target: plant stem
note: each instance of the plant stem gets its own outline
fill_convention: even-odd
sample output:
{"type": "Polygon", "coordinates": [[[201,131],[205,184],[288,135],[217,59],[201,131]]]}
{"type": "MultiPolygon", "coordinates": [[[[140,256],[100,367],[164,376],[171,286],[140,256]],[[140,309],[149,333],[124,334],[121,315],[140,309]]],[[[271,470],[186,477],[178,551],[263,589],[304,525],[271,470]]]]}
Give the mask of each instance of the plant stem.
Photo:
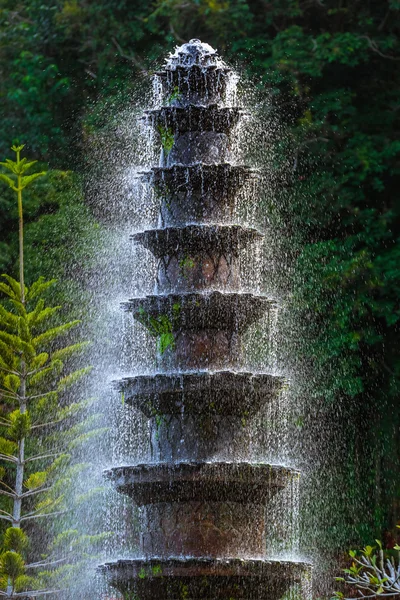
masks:
{"type": "MultiPolygon", "coordinates": [[[[25,438],[22,438],[18,443],[18,460],[16,469],[15,488],[15,497],[13,507],[13,527],[17,528],[21,528],[22,499],[24,474],[25,458],[25,438]]],[[[25,362],[21,360],[21,380],[19,393],[20,395],[20,410],[21,414],[26,413],[26,373],[25,362]]]]}
{"type": "MultiPolygon", "coordinates": [[[[22,304],[25,304],[25,298],[24,275],[24,255],[23,232],[23,212],[22,197],[21,176],[20,173],[17,177],[17,189],[18,203],[19,225],[19,271],[21,291],[21,300],[22,304]]],[[[20,162],[20,152],[18,149],[17,153],[17,166],[20,162]]]]}

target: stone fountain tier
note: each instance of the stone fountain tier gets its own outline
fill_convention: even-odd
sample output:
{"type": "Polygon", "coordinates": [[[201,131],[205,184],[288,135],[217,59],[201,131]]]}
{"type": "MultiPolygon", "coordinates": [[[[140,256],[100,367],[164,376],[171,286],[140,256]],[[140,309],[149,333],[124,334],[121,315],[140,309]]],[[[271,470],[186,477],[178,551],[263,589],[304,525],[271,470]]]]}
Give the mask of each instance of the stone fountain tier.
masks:
{"type": "Polygon", "coordinates": [[[142,411],[146,416],[150,418],[160,414],[180,415],[185,414],[213,414],[226,416],[231,415],[242,417],[243,415],[252,416],[278,395],[284,385],[284,378],[262,373],[256,374],[244,372],[223,371],[215,372],[204,372],[170,373],[159,373],[147,376],[141,375],[120,380],[116,384],[118,390],[124,394],[125,402],[142,411]]]}
{"type": "Polygon", "coordinates": [[[199,502],[232,502],[240,504],[265,504],[281,489],[285,488],[292,479],[299,477],[299,472],[294,469],[261,463],[237,462],[183,462],[175,463],[140,464],[141,465],[115,467],[105,472],[105,476],[112,481],[118,492],[128,495],[140,506],[151,504],[201,501],[199,502]]]}
{"type": "Polygon", "coordinates": [[[178,65],[174,70],[168,69],[157,72],[156,75],[161,85],[163,95],[165,100],[169,105],[183,106],[191,105],[204,106],[209,106],[215,104],[224,104],[230,102],[229,94],[230,90],[230,85],[233,75],[232,71],[229,67],[212,65],[205,67],[200,67],[196,65],[192,65],[187,67],[178,65]]]}
{"type": "Polygon", "coordinates": [[[168,56],[165,62],[165,70],[174,70],[180,67],[187,67],[197,66],[202,68],[215,67],[221,67],[226,66],[220,58],[217,51],[208,44],[201,42],[201,40],[195,38],[177,48],[168,56]]]}
{"type": "Polygon", "coordinates": [[[259,172],[248,167],[226,163],[222,164],[211,164],[200,163],[189,165],[176,165],[169,167],[155,167],[148,171],[141,174],[142,181],[151,185],[160,201],[160,218],[163,226],[170,225],[176,226],[191,223],[216,223],[220,222],[229,223],[236,219],[235,210],[238,205],[238,195],[244,190],[248,191],[249,186],[253,186],[255,195],[259,179],[259,172]]]}
{"type": "Polygon", "coordinates": [[[238,334],[242,333],[253,323],[260,319],[269,312],[274,303],[266,297],[249,293],[224,293],[217,291],[203,293],[190,293],[159,295],[150,295],[133,299],[121,304],[126,311],[132,312],[134,318],[151,329],[153,319],[162,317],[168,321],[170,331],[228,331],[238,334]]]}
{"type": "Polygon", "coordinates": [[[209,131],[227,134],[239,123],[241,117],[246,114],[243,110],[238,107],[220,107],[216,104],[205,107],[192,105],[185,107],[169,106],[146,111],[143,119],[145,123],[159,130],[163,129],[172,131],[176,136],[187,132],[200,131],[209,131]]]}
{"type": "Polygon", "coordinates": [[[116,468],[106,473],[118,491],[131,497],[141,508],[141,530],[139,538],[139,551],[142,556],[168,558],[172,556],[213,557],[244,557],[263,558],[271,549],[266,541],[266,531],[273,531],[273,514],[269,509],[270,501],[285,490],[298,475],[296,471],[278,466],[245,462],[207,462],[199,460],[195,462],[163,462],[116,468]]]}
{"type": "Polygon", "coordinates": [[[139,558],[130,560],[122,560],[102,565],[101,569],[110,583],[121,592],[139,600],[181,600],[185,597],[189,600],[278,600],[292,588],[300,588],[305,597],[309,595],[311,565],[303,562],[225,558],[212,559],[174,558],[162,560],[156,558],[144,560],[139,558]]]}
{"type": "Polygon", "coordinates": [[[237,192],[239,188],[247,182],[259,178],[259,172],[255,169],[242,165],[235,165],[228,163],[212,164],[200,163],[187,165],[179,164],[168,167],[154,167],[149,171],[140,173],[143,182],[148,183],[156,187],[159,194],[164,194],[168,196],[174,193],[186,191],[190,192],[198,190],[203,194],[212,193],[220,197],[221,201],[225,200],[232,194],[237,192]]]}
{"type": "Polygon", "coordinates": [[[176,50],[167,60],[163,70],[155,73],[161,84],[164,97],[169,104],[185,105],[191,103],[197,103],[204,106],[217,102],[222,102],[228,100],[229,84],[233,76],[232,71],[218,56],[217,52],[207,44],[203,44],[196,38],[176,50]]]}
{"type": "Polygon", "coordinates": [[[151,229],[131,235],[131,239],[136,243],[140,244],[149,250],[158,258],[177,253],[183,251],[189,253],[210,252],[214,254],[221,252],[225,254],[236,256],[251,242],[260,241],[264,235],[254,228],[249,228],[238,225],[204,225],[189,225],[181,227],[168,227],[160,229],[151,229]]]}
{"type": "Polygon", "coordinates": [[[261,240],[263,236],[257,230],[236,225],[204,225],[190,225],[183,227],[168,227],[160,229],[153,229],[132,235],[133,241],[142,245],[153,253],[158,260],[156,277],[157,285],[157,291],[161,293],[175,292],[185,292],[198,290],[225,289],[238,292],[241,288],[244,264],[242,251],[253,242],[261,240]]]}

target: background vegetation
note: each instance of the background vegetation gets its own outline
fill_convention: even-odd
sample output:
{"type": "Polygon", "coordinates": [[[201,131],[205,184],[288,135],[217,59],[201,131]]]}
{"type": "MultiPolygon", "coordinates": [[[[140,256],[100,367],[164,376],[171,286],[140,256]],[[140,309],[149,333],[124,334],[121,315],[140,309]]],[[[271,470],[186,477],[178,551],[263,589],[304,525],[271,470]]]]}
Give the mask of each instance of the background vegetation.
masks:
{"type": "MultiPolygon", "coordinates": [[[[80,182],[85,165],[85,146],[98,123],[87,117],[98,98],[117,98],[121,88],[126,96],[153,63],[178,43],[197,37],[217,47],[228,59],[241,63],[260,88],[269,89],[274,108],[286,130],[291,175],[284,183],[277,218],[278,226],[290,242],[294,276],[292,282],[297,368],[306,375],[309,410],[300,423],[308,444],[325,457],[314,474],[314,512],[325,525],[324,544],[333,553],[380,537],[388,547],[395,544],[395,526],[400,516],[400,404],[399,400],[400,346],[398,341],[400,309],[399,185],[400,181],[400,0],[143,0],[0,0],[0,159],[8,157],[10,142],[26,142],[29,155],[45,164],[51,173],[26,198],[27,285],[33,281],[29,269],[45,277],[78,278],[86,255],[71,253],[71,237],[81,237],[94,227],[80,182]]],[[[17,263],[15,202],[5,187],[0,190],[0,269],[15,276],[17,263]]],[[[311,547],[321,533],[316,526],[310,540],[311,547]]],[[[79,316],[81,303],[74,301],[79,316]]]]}

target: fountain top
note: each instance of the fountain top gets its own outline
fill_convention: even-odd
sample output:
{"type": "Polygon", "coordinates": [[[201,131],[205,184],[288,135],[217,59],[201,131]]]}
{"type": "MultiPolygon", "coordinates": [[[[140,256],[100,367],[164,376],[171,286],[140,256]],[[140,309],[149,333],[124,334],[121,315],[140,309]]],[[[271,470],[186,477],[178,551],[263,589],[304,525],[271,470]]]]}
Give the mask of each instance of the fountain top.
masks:
{"type": "Polygon", "coordinates": [[[166,70],[174,70],[177,68],[186,68],[196,66],[202,68],[214,67],[221,68],[227,67],[218,56],[217,51],[212,48],[209,44],[201,42],[199,39],[193,39],[188,42],[176,48],[174,52],[170,54],[166,61],[166,70]]]}

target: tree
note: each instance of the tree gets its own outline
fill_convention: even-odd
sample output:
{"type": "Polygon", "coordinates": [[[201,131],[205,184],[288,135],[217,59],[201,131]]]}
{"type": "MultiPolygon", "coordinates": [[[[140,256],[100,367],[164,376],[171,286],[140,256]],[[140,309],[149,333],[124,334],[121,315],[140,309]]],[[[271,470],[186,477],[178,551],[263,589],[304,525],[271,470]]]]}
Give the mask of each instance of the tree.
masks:
{"type": "Polygon", "coordinates": [[[6,466],[1,470],[0,494],[6,501],[0,511],[0,518],[12,525],[5,531],[0,562],[3,590],[0,595],[11,598],[43,596],[55,592],[46,586],[50,574],[45,569],[57,567],[59,561],[36,560],[25,562],[29,540],[23,529],[29,526],[33,532],[32,522],[57,515],[64,511],[63,494],[59,484],[60,471],[69,461],[66,451],[76,431],[76,418],[84,404],[67,393],[91,370],[87,367],[75,368],[75,359],[86,348],[87,342],[73,342],[65,336],[80,324],[77,320],[61,324],[53,323],[61,306],[47,306],[44,297],[47,290],[54,284],[54,280],[45,281],[42,277],[28,287],[24,281],[24,261],[22,191],[44,173],[25,175],[33,163],[20,158],[21,147],[13,147],[18,160],[2,163],[14,177],[2,174],[0,176],[17,194],[20,223],[19,231],[20,249],[20,282],[5,274],[0,290],[6,298],[4,305],[0,305],[0,397],[1,401],[0,430],[0,459],[6,466]],[[40,574],[33,576],[27,574],[32,570],[40,574]]]}

